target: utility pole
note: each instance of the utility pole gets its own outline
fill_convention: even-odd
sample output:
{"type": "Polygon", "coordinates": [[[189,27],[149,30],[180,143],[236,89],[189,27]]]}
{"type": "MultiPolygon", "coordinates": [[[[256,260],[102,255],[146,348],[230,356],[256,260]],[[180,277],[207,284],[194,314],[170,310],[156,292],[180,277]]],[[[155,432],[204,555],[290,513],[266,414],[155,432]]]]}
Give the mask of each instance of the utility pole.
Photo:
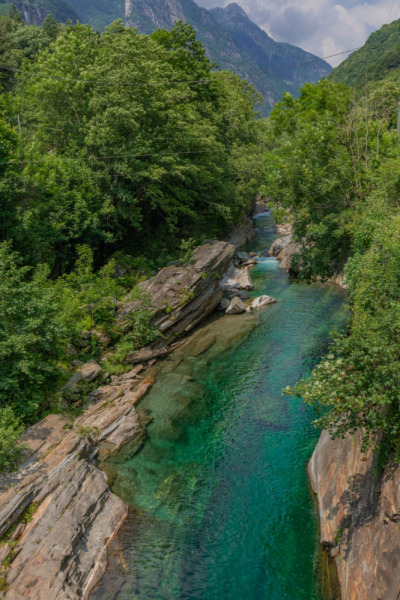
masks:
{"type": "MultiPolygon", "coordinates": [[[[18,124],[19,134],[21,134],[21,126],[20,115],[18,114],[17,116],[18,120],[18,124]]],[[[399,113],[398,114],[398,121],[400,118],[399,113]]],[[[399,104],[399,110],[400,112],[400,102],[399,104]]]]}

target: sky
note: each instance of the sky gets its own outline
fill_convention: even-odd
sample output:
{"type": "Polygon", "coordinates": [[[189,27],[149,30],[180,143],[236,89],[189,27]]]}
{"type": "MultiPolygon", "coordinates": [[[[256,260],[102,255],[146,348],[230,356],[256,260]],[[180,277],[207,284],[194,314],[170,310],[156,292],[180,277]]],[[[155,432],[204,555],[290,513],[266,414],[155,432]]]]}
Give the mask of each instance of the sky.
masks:
{"type": "MultiPolygon", "coordinates": [[[[334,0],[235,0],[244,9],[250,18],[254,22],[267,32],[274,40],[293,44],[313,53],[318,56],[324,57],[363,45],[370,34],[384,24],[400,18],[400,0],[368,0],[364,2],[357,0],[342,0],[338,2],[334,0]]],[[[218,6],[226,6],[234,0],[196,0],[197,4],[206,8],[210,8],[218,6]]],[[[329,58],[328,61],[332,66],[336,66],[349,55],[345,54],[337,57],[329,58]]]]}

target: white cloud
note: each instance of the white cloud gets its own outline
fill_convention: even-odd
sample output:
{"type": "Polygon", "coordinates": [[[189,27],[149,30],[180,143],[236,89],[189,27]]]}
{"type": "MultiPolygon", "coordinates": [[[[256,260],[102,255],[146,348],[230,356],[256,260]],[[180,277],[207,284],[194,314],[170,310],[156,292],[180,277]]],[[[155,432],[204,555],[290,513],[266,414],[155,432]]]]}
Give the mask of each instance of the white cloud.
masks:
{"type": "MultiPolygon", "coordinates": [[[[391,21],[400,17],[400,0],[378,0],[370,0],[362,3],[357,0],[342,0],[342,4],[334,0],[235,0],[246,11],[249,17],[277,41],[286,42],[298,46],[319,56],[328,56],[363,45],[371,32],[379,28],[388,21],[392,5],[391,21]]],[[[232,0],[195,0],[198,4],[207,8],[218,6],[227,6],[232,0]]],[[[349,55],[344,55],[330,58],[328,62],[335,66],[349,55]]]]}

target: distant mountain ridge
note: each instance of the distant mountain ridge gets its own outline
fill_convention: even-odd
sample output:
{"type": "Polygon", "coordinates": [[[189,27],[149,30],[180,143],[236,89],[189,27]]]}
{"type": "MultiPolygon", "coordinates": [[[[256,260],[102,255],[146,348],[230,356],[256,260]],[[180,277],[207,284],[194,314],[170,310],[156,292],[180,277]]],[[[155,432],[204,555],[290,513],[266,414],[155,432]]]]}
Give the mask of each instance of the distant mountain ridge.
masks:
{"type": "Polygon", "coordinates": [[[196,29],[198,37],[206,47],[208,56],[223,69],[229,69],[250,81],[263,96],[264,102],[262,109],[263,114],[267,114],[285,91],[297,95],[299,89],[306,81],[315,82],[329,74],[332,69],[330,65],[323,60],[300,67],[274,72],[268,72],[272,69],[286,68],[290,65],[315,60],[315,56],[294,46],[275,42],[260,28],[250,20],[244,10],[234,2],[225,8],[216,8],[209,11],[200,7],[192,0],[126,0],[126,23],[145,33],[149,33],[159,27],[169,29],[180,19],[187,22],[196,29]]]}
{"type": "Polygon", "coordinates": [[[237,3],[232,3],[224,8],[214,8],[210,10],[215,20],[232,33],[240,46],[253,56],[261,70],[266,71],[276,69],[284,69],[274,73],[281,80],[282,90],[291,92],[296,95],[300,87],[306,82],[316,82],[327,75],[333,68],[323,60],[288,69],[286,68],[290,65],[316,60],[316,56],[295,46],[285,43],[276,42],[263,30],[251,21],[244,10],[237,3]]]}

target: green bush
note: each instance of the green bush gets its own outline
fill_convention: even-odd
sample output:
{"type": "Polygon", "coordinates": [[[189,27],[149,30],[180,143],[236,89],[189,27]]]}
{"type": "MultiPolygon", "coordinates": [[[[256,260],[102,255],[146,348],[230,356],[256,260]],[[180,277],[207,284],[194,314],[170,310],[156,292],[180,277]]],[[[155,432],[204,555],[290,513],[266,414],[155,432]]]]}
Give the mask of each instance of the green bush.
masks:
{"type": "Polygon", "coordinates": [[[9,472],[15,471],[22,457],[22,454],[24,447],[19,441],[24,428],[19,419],[15,417],[11,407],[7,407],[0,410],[0,472],[8,471],[9,472]]]}
{"type": "Polygon", "coordinates": [[[29,423],[34,422],[38,417],[45,404],[46,396],[55,386],[60,377],[57,361],[62,355],[64,341],[68,332],[62,322],[61,314],[62,310],[60,295],[52,283],[48,281],[48,269],[39,266],[34,272],[30,267],[21,266],[21,257],[11,250],[10,244],[5,242],[0,245],[0,402],[3,407],[12,406],[14,413],[29,423]]]}

